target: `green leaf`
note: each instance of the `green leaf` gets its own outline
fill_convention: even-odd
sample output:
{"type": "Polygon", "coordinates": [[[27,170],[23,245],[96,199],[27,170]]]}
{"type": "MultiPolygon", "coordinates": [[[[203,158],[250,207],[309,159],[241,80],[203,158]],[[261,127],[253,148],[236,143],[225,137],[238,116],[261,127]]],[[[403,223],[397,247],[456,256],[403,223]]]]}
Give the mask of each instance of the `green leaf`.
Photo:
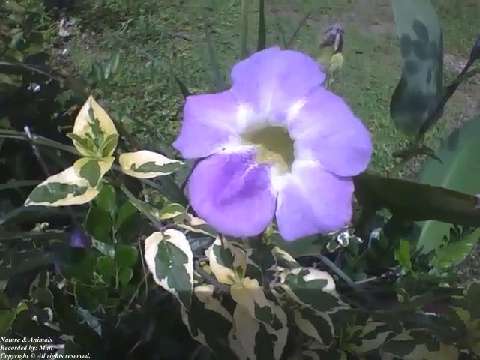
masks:
{"type": "Polygon", "coordinates": [[[177,297],[183,305],[189,307],[193,288],[193,254],[187,239],[184,234],[176,230],[169,229],[162,233],[158,232],[154,233],[145,240],[145,259],[150,272],[152,273],[157,284],[177,297]]]}
{"type": "Polygon", "coordinates": [[[129,268],[133,267],[136,263],[138,258],[138,252],[136,248],[132,246],[124,245],[119,245],[116,250],[115,258],[119,267],[122,268],[129,268]]]}
{"type": "Polygon", "coordinates": [[[7,334],[11,327],[16,317],[16,312],[13,310],[10,309],[6,310],[0,310],[0,335],[4,336],[5,335],[7,334]]]}
{"type": "Polygon", "coordinates": [[[395,251],[395,258],[398,263],[406,270],[412,270],[412,266],[410,254],[410,242],[407,240],[401,240],[399,244],[399,246],[395,251]]]}
{"type": "Polygon", "coordinates": [[[133,277],[133,269],[131,268],[121,268],[119,271],[119,279],[121,286],[125,287],[126,286],[127,286],[132,279],[133,277]]]}
{"type": "Polygon", "coordinates": [[[85,219],[85,228],[90,235],[96,240],[102,243],[111,244],[112,242],[112,227],[113,225],[111,217],[108,212],[95,205],[92,205],[89,210],[85,219]]]}
{"type": "Polygon", "coordinates": [[[476,230],[471,234],[467,235],[463,240],[457,241],[452,242],[436,250],[435,255],[432,261],[433,266],[440,269],[444,268],[448,268],[452,266],[456,265],[463,261],[472,251],[473,247],[478,243],[480,236],[480,230],[476,230]]]}
{"type": "Polygon", "coordinates": [[[117,210],[116,205],[116,195],[115,188],[108,184],[102,184],[100,192],[95,199],[95,204],[101,209],[110,214],[111,218],[115,220],[115,215],[117,210]]]}
{"type": "Polygon", "coordinates": [[[113,278],[115,274],[115,264],[114,259],[108,256],[100,256],[97,260],[96,271],[101,275],[104,282],[108,284],[113,278]]]}
{"type": "MultiPolygon", "coordinates": [[[[480,118],[476,118],[466,123],[462,128],[457,130],[446,140],[438,153],[441,162],[432,160],[428,160],[421,171],[419,177],[419,182],[442,187],[472,195],[470,200],[474,209],[479,202],[473,195],[480,192],[480,158],[478,155],[480,152],[480,118]]],[[[449,235],[450,225],[446,223],[441,223],[437,221],[427,221],[421,225],[421,231],[418,240],[418,248],[422,248],[425,253],[436,249],[441,243],[444,237],[449,235]]],[[[437,219],[452,223],[463,224],[455,219],[437,219]]],[[[443,200],[440,205],[454,209],[450,203],[443,200]]],[[[480,218],[480,212],[475,208],[472,212],[476,218],[480,218]]],[[[417,204],[421,204],[420,198],[417,204]]],[[[465,213],[465,217],[470,215],[465,213]]]]}
{"type": "Polygon", "coordinates": [[[403,62],[402,77],[392,97],[391,104],[391,116],[396,126],[403,131],[410,134],[416,134],[434,112],[439,102],[443,89],[443,52],[442,33],[438,17],[429,0],[392,0],[397,33],[400,39],[400,45],[403,62]]]}

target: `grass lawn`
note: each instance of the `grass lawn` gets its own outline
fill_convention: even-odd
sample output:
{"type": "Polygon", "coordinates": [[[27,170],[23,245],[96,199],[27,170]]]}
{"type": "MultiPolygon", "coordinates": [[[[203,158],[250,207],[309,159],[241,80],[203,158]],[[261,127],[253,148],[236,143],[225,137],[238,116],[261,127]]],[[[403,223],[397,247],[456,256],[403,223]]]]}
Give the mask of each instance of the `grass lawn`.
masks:
{"type": "MultiPolygon", "coordinates": [[[[70,43],[71,57],[78,72],[88,75],[92,64],[109,61],[115,53],[120,52],[120,66],[115,76],[97,84],[98,94],[108,102],[109,110],[149,147],[159,149],[160,142],[170,144],[178,130],[183,98],[172,74],[182,80],[192,92],[214,91],[213,82],[220,86],[228,80],[229,69],[240,56],[240,0],[128,1],[114,1],[84,0],[77,14],[81,19],[79,31],[70,43]],[[213,69],[217,64],[221,70],[218,74],[213,69]],[[211,56],[209,48],[214,50],[215,56],[211,56]]],[[[389,115],[390,98],[400,76],[400,57],[389,0],[275,0],[266,1],[268,31],[267,44],[281,44],[283,37],[287,39],[307,12],[313,12],[293,43],[293,47],[317,57],[320,36],[328,25],[338,22],[345,26],[345,64],[341,74],[332,89],[345,98],[354,110],[365,122],[373,134],[376,149],[371,168],[380,172],[390,172],[396,163],[390,154],[406,145],[408,139],[395,129],[389,115]]],[[[441,18],[444,30],[447,76],[453,76],[455,70],[465,61],[478,30],[471,24],[476,24],[480,15],[480,3],[475,0],[433,0],[441,18]]],[[[452,100],[443,119],[430,134],[428,141],[434,147],[455,127],[470,116],[479,103],[473,94],[479,89],[473,82],[463,87],[452,100]]],[[[257,16],[256,1],[250,1],[248,44],[249,50],[254,51],[257,28],[257,16]]]]}

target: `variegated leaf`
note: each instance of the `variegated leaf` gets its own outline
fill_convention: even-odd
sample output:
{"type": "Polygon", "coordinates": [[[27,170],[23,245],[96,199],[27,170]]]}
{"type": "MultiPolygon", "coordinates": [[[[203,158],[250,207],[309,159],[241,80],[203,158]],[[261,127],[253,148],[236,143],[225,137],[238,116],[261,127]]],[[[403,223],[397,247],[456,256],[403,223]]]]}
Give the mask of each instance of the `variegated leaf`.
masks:
{"type": "Polygon", "coordinates": [[[25,206],[39,205],[55,207],[61,206],[80,205],[89,202],[98,195],[98,189],[94,186],[93,188],[86,179],[77,175],[73,165],[63,171],[46,179],[33,190],[25,202],[25,206]]]}
{"type": "Polygon", "coordinates": [[[149,236],[145,241],[145,257],[147,265],[154,278],[156,283],[177,297],[182,304],[188,307],[190,305],[193,288],[193,255],[189,243],[184,234],[176,230],[170,229],[162,233],[156,232],[149,236]]]}
{"type": "Polygon", "coordinates": [[[237,306],[234,311],[233,318],[234,335],[239,341],[243,348],[245,354],[249,360],[253,360],[257,359],[256,342],[256,337],[260,327],[259,323],[256,319],[252,318],[249,312],[245,307],[237,306]]]}
{"type": "MultiPolygon", "coordinates": [[[[272,341],[272,346],[274,359],[280,359],[288,336],[287,318],[282,308],[267,298],[262,287],[261,287],[256,279],[252,279],[247,277],[236,283],[231,286],[231,294],[233,299],[237,304],[237,308],[241,307],[248,312],[249,316],[259,322],[260,324],[268,334],[268,338],[272,341]]],[[[239,338],[242,335],[238,334],[239,338]]]]}
{"type": "Polygon", "coordinates": [[[232,322],[232,317],[231,315],[222,304],[220,300],[215,297],[214,292],[215,289],[213,285],[199,285],[194,288],[194,293],[198,300],[203,303],[206,309],[217,313],[224,317],[228,321],[232,322]]]}
{"type": "Polygon", "coordinates": [[[145,150],[140,151],[120,154],[119,161],[123,172],[130,176],[138,178],[152,178],[165,175],[169,175],[179,169],[182,164],[180,161],[170,159],[161,154],[145,150]]]}
{"type": "Polygon", "coordinates": [[[323,345],[330,345],[333,340],[334,334],[334,327],[330,318],[326,313],[321,313],[307,307],[303,307],[294,311],[294,318],[296,326],[306,335],[314,339],[323,345]]]}
{"type": "Polygon", "coordinates": [[[331,312],[346,306],[338,297],[335,291],[335,284],[332,277],[326,272],[311,268],[295,268],[297,269],[287,270],[281,275],[284,284],[283,288],[290,297],[299,304],[303,306],[307,306],[320,312],[331,312]]]}
{"type": "Polygon", "coordinates": [[[90,158],[82,158],[76,161],[73,166],[76,174],[80,177],[86,180],[91,187],[96,187],[105,174],[107,172],[111,169],[114,159],[113,157],[109,157],[100,159],[90,158]]]}
{"type": "Polygon", "coordinates": [[[355,343],[351,344],[350,348],[357,354],[362,354],[367,353],[371,351],[380,349],[387,341],[393,335],[393,331],[391,329],[386,323],[377,321],[372,321],[370,318],[367,323],[357,327],[357,329],[353,329],[353,331],[358,330],[358,334],[355,336],[359,338],[355,343]]]}
{"type": "Polygon", "coordinates": [[[210,269],[220,283],[226,284],[230,285],[243,278],[247,264],[247,258],[245,250],[235,242],[224,239],[223,244],[219,236],[215,241],[206,251],[206,255],[209,260],[210,269]]]}
{"type": "Polygon", "coordinates": [[[236,357],[233,351],[230,347],[228,337],[232,330],[232,315],[223,304],[221,296],[215,293],[212,285],[199,285],[195,287],[190,308],[186,308],[182,305],[182,318],[193,338],[208,347],[215,353],[218,358],[225,359],[235,359],[236,357]]]}
{"type": "Polygon", "coordinates": [[[77,116],[73,129],[73,133],[68,135],[72,138],[74,146],[81,155],[89,157],[109,157],[113,154],[118,142],[118,133],[113,122],[105,110],[90,96],[85,103],[77,116]]]}
{"type": "Polygon", "coordinates": [[[300,267],[298,263],[289,253],[277,246],[276,246],[272,249],[272,253],[275,259],[276,265],[277,267],[291,269],[300,267]]]}

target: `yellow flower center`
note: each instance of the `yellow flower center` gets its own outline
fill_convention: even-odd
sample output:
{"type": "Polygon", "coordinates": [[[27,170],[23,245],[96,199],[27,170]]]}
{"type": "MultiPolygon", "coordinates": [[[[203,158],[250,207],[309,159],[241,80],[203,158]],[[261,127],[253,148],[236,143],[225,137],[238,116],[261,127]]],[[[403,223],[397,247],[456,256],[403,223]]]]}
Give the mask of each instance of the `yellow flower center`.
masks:
{"type": "Polygon", "coordinates": [[[257,127],[246,131],[242,136],[243,141],[248,144],[257,146],[256,159],[258,163],[267,163],[276,167],[280,172],[284,173],[290,171],[294,160],[294,143],[285,127],[268,125],[260,128],[257,127]]]}

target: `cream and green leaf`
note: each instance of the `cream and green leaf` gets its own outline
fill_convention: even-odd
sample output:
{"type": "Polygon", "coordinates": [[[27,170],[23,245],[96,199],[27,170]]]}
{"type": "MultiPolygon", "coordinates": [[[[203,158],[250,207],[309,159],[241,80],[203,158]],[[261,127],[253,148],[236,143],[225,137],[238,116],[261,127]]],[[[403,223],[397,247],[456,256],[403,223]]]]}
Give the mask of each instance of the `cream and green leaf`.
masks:
{"type": "Polygon", "coordinates": [[[193,289],[193,254],[187,239],[182,232],[173,229],[169,229],[163,232],[156,232],[149,236],[145,241],[145,258],[149,270],[153,275],[155,282],[160,286],[174,295],[182,304],[188,308],[191,302],[191,297],[193,289]]]}
{"type": "Polygon", "coordinates": [[[112,120],[104,109],[90,96],[79,112],[75,121],[72,134],[68,135],[72,138],[75,147],[82,156],[99,158],[112,156],[118,142],[118,133],[112,120]]]}
{"type": "Polygon", "coordinates": [[[86,179],[78,175],[73,165],[60,173],[52,176],[47,179],[35,188],[29,196],[25,203],[25,206],[31,206],[35,205],[50,206],[56,207],[61,206],[78,205],[86,203],[90,201],[98,195],[98,190],[96,187],[92,187],[86,179]]]}
{"type": "Polygon", "coordinates": [[[182,162],[176,160],[172,160],[160,154],[151,151],[144,150],[140,151],[120,154],[119,162],[123,172],[130,176],[138,178],[152,178],[165,175],[168,175],[178,170],[182,164],[182,162]]]}
{"type": "MultiPolygon", "coordinates": [[[[117,146],[119,137],[118,133],[112,120],[104,109],[90,96],[82,107],[75,121],[72,133],[67,135],[72,139],[74,147],[82,157],[69,168],[48,178],[34,189],[25,202],[25,206],[38,205],[55,207],[85,204],[95,198],[99,192],[98,188],[104,175],[111,169],[115,158],[112,156],[117,146]]],[[[139,178],[149,178],[169,174],[177,169],[181,163],[150,151],[138,151],[140,152],[123,154],[120,158],[121,165],[127,164],[128,171],[123,170],[129,175],[139,178]]]]}
{"type": "Polygon", "coordinates": [[[221,283],[231,285],[242,279],[245,273],[247,265],[247,255],[245,249],[235,242],[224,239],[222,244],[221,237],[217,237],[213,244],[207,249],[206,254],[209,261],[210,268],[217,280],[221,283]]]}

